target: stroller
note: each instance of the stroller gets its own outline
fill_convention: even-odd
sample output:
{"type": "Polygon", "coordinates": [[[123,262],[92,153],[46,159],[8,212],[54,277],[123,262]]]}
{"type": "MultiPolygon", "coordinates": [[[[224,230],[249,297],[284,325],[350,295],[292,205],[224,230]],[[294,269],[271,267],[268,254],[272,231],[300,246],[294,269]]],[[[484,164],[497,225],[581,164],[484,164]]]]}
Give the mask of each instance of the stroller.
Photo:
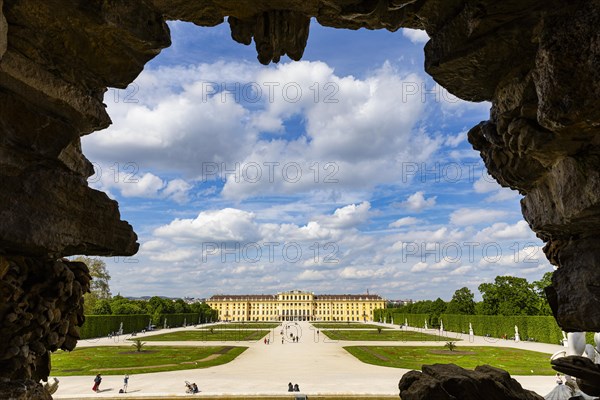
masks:
{"type": "Polygon", "coordinates": [[[199,392],[198,386],[194,383],[190,383],[187,381],[185,381],[186,391],[187,394],[194,394],[199,392]]]}

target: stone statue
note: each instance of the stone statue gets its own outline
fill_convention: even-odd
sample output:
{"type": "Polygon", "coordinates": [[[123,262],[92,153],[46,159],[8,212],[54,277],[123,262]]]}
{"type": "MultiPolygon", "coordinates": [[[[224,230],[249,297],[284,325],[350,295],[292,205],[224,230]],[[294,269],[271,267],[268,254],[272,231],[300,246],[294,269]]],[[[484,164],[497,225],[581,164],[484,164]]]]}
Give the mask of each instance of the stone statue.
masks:
{"type": "Polygon", "coordinates": [[[440,332],[444,332],[444,329],[443,320],[440,319],[440,332]]]}
{"type": "Polygon", "coordinates": [[[515,342],[520,342],[520,337],[519,333],[518,328],[515,324],[515,342]]]}
{"type": "Polygon", "coordinates": [[[596,351],[600,354],[600,332],[596,333],[595,332],[594,339],[596,347],[596,351]]]}
{"type": "Polygon", "coordinates": [[[587,357],[588,358],[594,362],[596,362],[596,354],[597,354],[595,349],[594,346],[590,345],[591,344],[586,344],[583,356],[587,357]]]}
{"type": "Polygon", "coordinates": [[[428,328],[428,323],[426,318],[425,320],[425,324],[424,327],[426,331],[428,328]]]}
{"type": "Polygon", "coordinates": [[[565,332],[563,330],[562,333],[563,337],[562,342],[563,346],[566,347],[568,346],[568,340],[565,332]]]}
{"type": "Polygon", "coordinates": [[[472,323],[469,323],[469,334],[470,336],[474,336],[474,332],[473,330],[472,323]]]}
{"type": "Polygon", "coordinates": [[[567,337],[568,343],[567,356],[582,356],[585,351],[586,339],[585,332],[568,332],[567,337]]]}
{"type": "Polygon", "coordinates": [[[405,326],[408,327],[409,325],[406,317],[405,319],[405,326]]]}
{"type": "Polygon", "coordinates": [[[54,382],[53,383],[47,382],[43,385],[44,389],[51,395],[55,393],[58,389],[59,380],[57,378],[53,378],[54,382]]]}
{"type": "Polygon", "coordinates": [[[164,321],[164,326],[163,324],[165,330],[167,327],[167,318],[165,318],[164,321]]]}

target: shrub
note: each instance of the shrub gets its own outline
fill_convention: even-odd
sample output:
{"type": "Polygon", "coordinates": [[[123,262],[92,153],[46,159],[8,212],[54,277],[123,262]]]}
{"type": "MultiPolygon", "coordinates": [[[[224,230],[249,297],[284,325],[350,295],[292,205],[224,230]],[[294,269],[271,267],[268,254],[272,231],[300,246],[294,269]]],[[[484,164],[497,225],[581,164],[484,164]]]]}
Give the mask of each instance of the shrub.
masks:
{"type": "Polygon", "coordinates": [[[136,351],[139,352],[141,352],[143,347],[146,343],[141,341],[140,339],[136,339],[134,344],[131,345],[135,347],[136,347],[136,351]]]}
{"type": "Polygon", "coordinates": [[[455,342],[451,341],[447,342],[446,343],[444,346],[445,347],[450,351],[454,351],[457,346],[456,346],[455,342]]]}

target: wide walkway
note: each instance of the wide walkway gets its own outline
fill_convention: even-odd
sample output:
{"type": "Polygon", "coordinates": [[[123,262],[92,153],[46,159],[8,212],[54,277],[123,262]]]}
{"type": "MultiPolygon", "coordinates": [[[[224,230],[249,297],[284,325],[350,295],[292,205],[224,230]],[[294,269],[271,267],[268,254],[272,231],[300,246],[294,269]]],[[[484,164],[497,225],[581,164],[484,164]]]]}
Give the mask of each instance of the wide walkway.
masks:
{"type": "MultiPolygon", "coordinates": [[[[234,361],[224,365],[202,369],[132,375],[130,379],[127,398],[157,396],[186,396],[184,381],[196,382],[202,392],[196,395],[270,395],[287,394],[287,382],[298,383],[302,392],[306,394],[373,394],[398,396],[397,385],[400,377],[409,370],[376,366],[363,363],[345,351],[342,347],[351,345],[388,346],[441,345],[434,342],[381,342],[333,341],[320,334],[308,322],[285,323],[288,335],[292,332],[301,337],[298,344],[287,340],[281,343],[281,327],[270,330],[271,345],[265,345],[262,340],[255,342],[147,342],[153,346],[191,346],[237,345],[250,347],[234,361]]],[[[92,393],[93,376],[73,377],[58,377],[60,384],[54,399],[79,399],[93,397],[114,397],[122,386],[123,376],[104,376],[101,386],[102,393],[92,393]]],[[[512,347],[543,352],[551,355],[562,348],[557,345],[492,339],[476,336],[471,339],[463,334],[459,345],[495,346],[512,347]]],[[[544,396],[554,388],[553,376],[517,376],[516,378],[524,387],[544,396]]],[[[132,345],[124,340],[130,336],[79,341],[78,347],[114,345],[132,345]]],[[[168,332],[197,329],[189,327],[168,330],[168,332]]],[[[165,331],[138,335],[139,339],[165,331]]],[[[447,332],[450,341],[457,334],[447,332]]],[[[431,329],[428,333],[437,333],[431,329]]]]}

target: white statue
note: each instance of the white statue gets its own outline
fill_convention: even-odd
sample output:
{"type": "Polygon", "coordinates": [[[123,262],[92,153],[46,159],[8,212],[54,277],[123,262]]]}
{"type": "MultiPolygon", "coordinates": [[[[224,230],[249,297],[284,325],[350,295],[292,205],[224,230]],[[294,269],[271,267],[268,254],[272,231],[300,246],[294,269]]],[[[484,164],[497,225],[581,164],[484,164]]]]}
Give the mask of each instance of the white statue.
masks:
{"type": "Polygon", "coordinates": [[[383,323],[386,324],[387,322],[387,317],[384,317],[383,323]]]}
{"type": "Polygon", "coordinates": [[[121,322],[120,325],[119,332],[118,330],[118,335],[122,335],[123,333],[123,322],[121,322]]]}
{"type": "Polygon", "coordinates": [[[596,364],[600,364],[600,332],[594,334],[594,340],[596,347],[595,346],[596,355],[595,362],[596,364]]]}
{"type": "Polygon", "coordinates": [[[408,323],[407,318],[405,318],[405,326],[408,327],[409,326],[408,323]]]}
{"type": "Polygon", "coordinates": [[[440,319],[440,332],[444,332],[444,329],[443,320],[440,319]]]}
{"type": "Polygon", "coordinates": [[[424,326],[426,331],[428,328],[428,323],[426,318],[425,320],[425,325],[424,326]]]}
{"type": "Polygon", "coordinates": [[[473,330],[472,323],[469,323],[469,334],[470,336],[474,336],[474,332],[473,330]]]}
{"type": "Polygon", "coordinates": [[[164,321],[164,326],[163,324],[165,330],[167,327],[167,318],[165,318],[164,321]]]}
{"type": "Polygon", "coordinates": [[[520,337],[519,333],[518,328],[515,324],[515,342],[520,342],[520,337]]]}
{"type": "Polygon", "coordinates": [[[578,356],[582,356],[585,351],[586,340],[586,336],[585,332],[571,332],[567,333],[568,347],[566,355],[569,356],[575,355],[578,356]]]}
{"type": "Polygon", "coordinates": [[[393,326],[394,323],[393,316],[391,319],[391,323],[393,326]]]}
{"type": "Polygon", "coordinates": [[[584,356],[588,358],[594,362],[596,361],[596,351],[592,345],[588,344],[585,345],[584,356]]]}
{"type": "Polygon", "coordinates": [[[562,330],[563,340],[562,338],[562,343],[564,347],[568,347],[568,340],[565,332],[563,331],[562,330]]]}
{"type": "Polygon", "coordinates": [[[184,318],[183,328],[184,327],[188,326],[187,325],[187,318],[184,318]]]}

